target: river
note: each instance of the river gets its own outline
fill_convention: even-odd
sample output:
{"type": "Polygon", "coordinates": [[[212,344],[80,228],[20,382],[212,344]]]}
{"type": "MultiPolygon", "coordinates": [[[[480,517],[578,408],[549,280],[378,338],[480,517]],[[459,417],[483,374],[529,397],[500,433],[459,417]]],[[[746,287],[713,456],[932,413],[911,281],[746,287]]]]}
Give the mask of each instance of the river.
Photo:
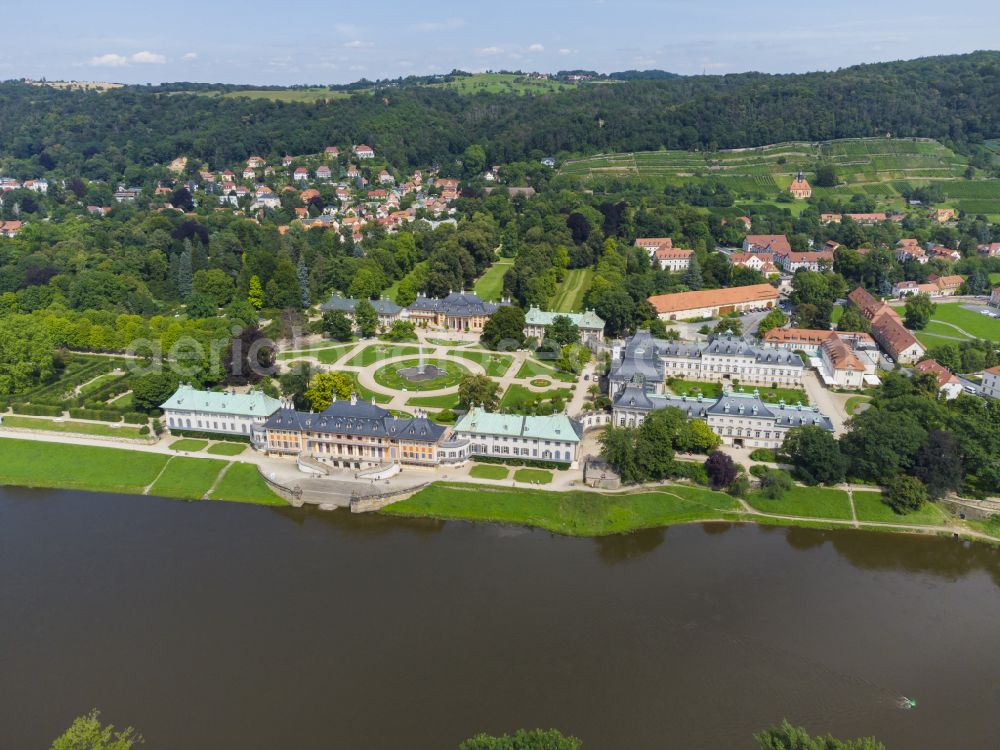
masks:
{"type": "Polygon", "coordinates": [[[996,748],[1000,722],[1000,551],[951,540],[720,524],[686,526],[605,539],[570,539],[535,530],[209,503],[59,491],[0,488],[0,749],[45,748],[76,716],[98,706],[105,720],[142,730],[148,750],[365,748],[450,749],[472,734],[550,725],[583,738],[585,748],[753,748],[752,732],[787,718],[816,732],[879,736],[892,750],[941,747],[996,748]],[[918,699],[917,710],[900,710],[896,700],[904,694],[918,699]]]}

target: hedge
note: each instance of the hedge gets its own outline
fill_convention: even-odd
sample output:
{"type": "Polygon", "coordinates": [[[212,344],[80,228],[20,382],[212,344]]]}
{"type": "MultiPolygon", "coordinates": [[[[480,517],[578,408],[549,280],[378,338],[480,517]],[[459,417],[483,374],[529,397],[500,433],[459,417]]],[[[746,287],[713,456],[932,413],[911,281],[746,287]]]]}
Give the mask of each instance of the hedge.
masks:
{"type": "Polygon", "coordinates": [[[671,473],[674,477],[688,479],[698,484],[707,486],[709,482],[707,471],[703,464],[684,461],[676,461],[671,473]]]}
{"type": "Polygon", "coordinates": [[[513,466],[546,469],[565,470],[570,468],[568,463],[530,459],[526,459],[510,457],[472,455],[472,460],[482,463],[501,464],[513,466]]]}
{"type": "Polygon", "coordinates": [[[127,412],[123,414],[124,423],[133,424],[139,424],[144,425],[148,423],[149,419],[149,415],[137,412],[127,412]]]}
{"type": "Polygon", "coordinates": [[[76,408],[72,408],[68,410],[72,418],[108,422],[120,422],[123,414],[119,411],[99,409],[76,408]]]}
{"type": "Polygon", "coordinates": [[[759,448],[752,451],[750,455],[750,458],[756,461],[776,462],[776,458],[775,451],[771,449],[759,448]]]}
{"type": "Polygon", "coordinates": [[[38,416],[62,416],[63,410],[61,405],[56,406],[41,404],[16,404],[11,408],[15,414],[38,416]]]}
{"type": "Polygon", "coordinates": [[[200,439],[215,440],[222,440],[230,442],[238,442],[252,444],[249,435],[236,434],[217,432],[212,432],[185,430],[174,428],[168,428],[171,435],[173,436],[200,439]]]}

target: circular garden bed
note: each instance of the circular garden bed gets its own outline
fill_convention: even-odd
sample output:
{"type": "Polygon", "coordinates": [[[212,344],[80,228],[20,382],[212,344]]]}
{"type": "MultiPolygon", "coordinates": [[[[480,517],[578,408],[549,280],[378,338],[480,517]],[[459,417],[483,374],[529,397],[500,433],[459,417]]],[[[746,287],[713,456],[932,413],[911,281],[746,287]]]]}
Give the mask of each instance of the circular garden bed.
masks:
{"type": "Polygon", "coordinates": [[[552,385],[552,381],[542,378],[535,378],[530,381],[530,384],[535,387],[548,387],[552,385]]]}
{"type": "Polygon", "coordinates": [[[426,379],[410,379],[400,372],[403,371],[412,372],[422,364],[417,357],[383,366],[374,372],[373,377],[378,384],[394,390],[423,391],[435,390],[457,386],[464,375],[469,374],[469,370],[457,363],[452,361],[428,358],[423,361],[424,365],[443,373],[439,376],[426,379]]]}

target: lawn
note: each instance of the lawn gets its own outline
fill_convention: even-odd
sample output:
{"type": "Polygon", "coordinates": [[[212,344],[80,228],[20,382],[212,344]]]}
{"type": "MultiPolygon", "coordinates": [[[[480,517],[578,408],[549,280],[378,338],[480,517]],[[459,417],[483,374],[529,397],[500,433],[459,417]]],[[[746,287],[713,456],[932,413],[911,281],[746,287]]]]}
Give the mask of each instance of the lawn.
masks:
{"type": "Polygon", "coordinates": [[[232,442],[219,442],[208,447],[207,454],[226,456],[234,456],[243,453],[247,447],[247,444],[232,442]]]}
{"type": "MultiPolygon", "coordinates": [[[[983,339],[1000,340],[1000,320],[966,309],[959,303],[938,303],[931,321],[940,321],[957,326],[970,335],[983,339]]],[[[944,333],[939,329],[934,330],[938,333],[944,333]]],[[[953,335],[959,335],[956,331],[953,335]]]]}
{"type": "MultiPolygon", "coordinates": [[[[765,403],[778,404],[783,398],[786,404],[795,404],[800,402],[804,405],[809,405],[809,399],[804,390],[789,388],[776,388],[760,387],[749,385],[737,385],[732,390],[737,393],[752,393],[757,390],[765,403]]],[[[669,389],[678,396],[693,396],[702,395],[708,398],[717,398],[722,395],[723,384],[717,383],[683,380],[671,378],[667,381],[669,389]]]]}
{"type": "Polygon", "coordinates": [[[445,409],[454,409],[458,408],[459,398],[457,393],[444,395],[425,397],[418,397],[407,399],[406,406],[445,409]]]}
{"type": "Polygon", "coordinates": [[[962,340],[970,340],[970,337],[950,325],[943,322],[931,320],[920,332],[931,336],[962,340]]]}
{"type": "Polygon", "coordinates": [[[302,357],[314,357],[324,364],[332,364],[342,357],[356,345],[354,344],[348,344],[339,346],[331,346],[300,350],[283,352],[278,355],[278,360],[289,360],[302,357]]]}
{"type": "Polygon", "coordinates": [[[469,370],[456,362],[431,358],[424,361],[424,365],[433,365],[445,371],[444,375],[427,380],[417,381],[409,379],[399,374],[399,370],[406,368],[417,367],[420,363],[419,359],[407,360],[386,365],[374,372],[373,376],[376,382],[385,387],[398,391],[428,391],[457,386],[465,375],[470,374],[469,370]]]}
{"type": "Polygon", "coordinates": [[[260,475],[256,465],[244,463],[233,463],[219,481],[211,493],[209,499],[265,505],[288,505],[285,500],[273,492],[260,475]]]}
{"type": "Polygon", "coordinates": [[[532,410],[534,406],[540,405],[541,403],[558,397],[567,402],[572,395],[570,390],[565,388],[536,393],[517,383],[512,383],[504,393],[500,405],[501,409],[513,413],[521,413],[532,410]]]}
{"type": "Polygon", "coordinates": [[[483,464],[476,464],[469,471],[469,476],[476,478],[494,480],[502,480],[507,478],[509,472],[508,468],[504,466],[483,464]]]}
{"type": "Polygon", "coordinates": [[[470,75],[454,76],[452,80],[447,82],[427,84],[433,88],[450,88],[463,95],[482,93],[508,93],[518,95],[548,93],[555,93],[573,88],[573,84],[555,80],[529,78],[524,75],[509,73],[476,73],[470,75]]]}
{"type": "Polygon", "coordinates": [[[528,468],[523,468],[515,471],[514,480],[520,482],[536,484],[551,484],[553,476],[552,471],[528,468]]]}
{"type": "Polygon", "coordinates": [[[920,525],[942,525],[947,523],[949,519],[948,515],[939,507],[931,503],[927,503],[918,511],[904,515],[898,514],[882,501],[882,493],[874,491],[855,491],[853,494],[857,518],[861,521],[869,521],[889,523],[920,525]]]}
{"type": "Polygon", "coordinates": [[[171,459],[150,489],[149,494],[158,496],[194,500],[200,499],[208,492],[222,468],[226,465],[225,461],[217,459],[205,459],[175,456],[171,459]]]}
{"type": "Polygon", "coordinates": [[[381,512],[391,515],[515,523],[543,528],[558,533],[579,536],[599,536],[692,521],[739,517],[737,502],[725,494],[688,486],[670,486],[657,490],[629,494],[609,495],[586,491],[557,492],[529,489],[486,488],[481,485],[437,482],[407,499],[391,505],[381,512]]]}
{"type": "Polygon", "coordinates": [[[80,386],[79,392],[81,396],[87,396],[105,385],[111,382],[125,377],[126,373],[122,372],[112,372],[98,377],[85,384],[80,386]]]}
{"type": "Polygon", "coordinates": [[[394,344],[380,344],[369,346],[363,349],[341,365],[360,367],[371,365],[383,360],[400,356],[412,356],[420,354],[421,349],[417,347],[394,344]]]}
{"type": "Polygon", "coordinates": [[[428,337],[426,340],[427,343],[439,346],[454,347],[468,346],[474,342],[468,341],[463,341],[428,337]]]}
{"type": "Polygon", "coordinates": [[[140,452],[117,448],[55,443],[40,443],[36,441],[3,438],[0,442],[0,483],[6,484],[131,493],[139,493],[155,479],[170,457],[161,454],[140,452]]]}
{"type": "Polygon", "coordinates": [[[868,396],[852,396],[845,402],[845,410],[848,415],[854,415],[862,404],[869,403],[872,399],[868,396]]]}
{"type": "Polygon", "coordinates": [[[502,295],[504,274],[513,266],[513,259],[502,258],[493,263],[474,284],[474,293],[486,301],[499,301],[502,295]]]}
{"type": "Polygon", "coordinates": [[[513,357],[508,355],[482,351],[470,350],[467,351],[459,350],[448,351],[449,355],[467,359],[476,363],[483,367],[487,375],[494,377],[502,377],[507,371],[513,363],[513,357]]]}
{"type": "Polygon", "coordinates": [[[133,395],[131,391],[127,391],[127,392],[115,398],[111,399],[106,403],[120,409],[127,409],[131,408],[133,400],[133,395]]]}
{"type": "Polygon", "coordinates": [[[794,486],[781,499],[775,500],[766,499],[759,491],[751,492],[746,499],[751,506],[761,511],[768,513],[818,518],[851,519],[850,505],[846,491],[832,488],[794,486]]]}
{"type": "Polygon", "coordinates": [[[41,430],[55,432],[136,439],[146,438],[139,433],[140,427],[124,425],[119,427],[107,424],[84,422],[68,420],[56,421],[47,418],[31,417],[16,415],[4,415],[1,424],[8,427],[41,430]]]}
{"type": "Polygon", "coordinates": [[[574,269],[567,271],[561,283],[551,304],[552,309],[559,312],[578,312],[582,311],[583,298],[590,286],[594,271],[590,269],[574,269]]]}
{"type": "MultiPolygon", "coordinates": [[[[809,405],[809,398],[804,390],[789,388],[773,388],[761,387],[755,389],[759,391],[762,399],[765,403],[776,404],[783,399],[787,405],[792,405],[801,402],[804,406],[809,405]]],[[[740,386],[744,391],[752,393],[755,387],[751,386],[740,386]]]]}
{"type": "Polygon", "coordinates": [[[182,438],[175,441],[169,446],[171,450],[189,452],[198,452],[202,450],[208,445],[208,441],[202,439],[182,438]]]}
{"type": "Polygon", "coordinates": [[[672,378],[668,380],[668,386],[671,392],[679,396],[695,396],[702,395],[708,398],[718,398],[722,392],[722,385],[718,383],[691,381],[672,378]]]}
{"type": "Polygon", "coordinates": [[[578,376],[568,373],[559,372],[540,362],[532,358],[527,358],[519,369],[516,375],[517,378],[533,378],[537,376],[543,376],[549,378],[555,378],[565,382],[576,382],[578,376]]]}
{"type": "Polygon", "coordinates": [[[842,316],[844,312],[844,307],[840,305],[834,305],[831,314],[831,322],[835,324],[839,321],[842,316]]]}
{"type": "Polygon", "coordinates": [[[299,88],[267,89],[249,89],[223,92],[219,91],[184,91],[172,92],[172,95],[189,94],[213,98],[232,99],[238,98],[261,99],[283,102],[307,103],[326,102],[338,99],[348,98],[351,93],[344,91],[335,91],[325,87],[303,87],[299,88]]]}

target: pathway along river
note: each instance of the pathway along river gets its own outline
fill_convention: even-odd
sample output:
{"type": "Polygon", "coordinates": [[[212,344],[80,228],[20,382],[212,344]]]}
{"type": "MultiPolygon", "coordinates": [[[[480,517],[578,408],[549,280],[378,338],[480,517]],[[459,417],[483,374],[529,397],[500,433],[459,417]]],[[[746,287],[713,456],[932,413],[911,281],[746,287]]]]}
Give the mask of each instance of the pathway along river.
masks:
{"type": "Polygon", "coordinates": [[[86,493],[0,488],[0,749],[43,749],[75,716],[99,706],[106,720],[141,728],[150,750],[329,748],[447,750],[475,732],[551,725],[584,738],[584,748],[751,748],[751,732],[787,718],[810,729],[846,736],[874,733],[893,750],[948,747],[997,748],[1000,689],[1000,551],[956,541],[853,532],[715,525],[679,527],[605,539],[571,539],[519,528],[419,521],[86,493]],[[918,699],[917,710],[900,710],[896,700],[902,694],[918,699]]]}

